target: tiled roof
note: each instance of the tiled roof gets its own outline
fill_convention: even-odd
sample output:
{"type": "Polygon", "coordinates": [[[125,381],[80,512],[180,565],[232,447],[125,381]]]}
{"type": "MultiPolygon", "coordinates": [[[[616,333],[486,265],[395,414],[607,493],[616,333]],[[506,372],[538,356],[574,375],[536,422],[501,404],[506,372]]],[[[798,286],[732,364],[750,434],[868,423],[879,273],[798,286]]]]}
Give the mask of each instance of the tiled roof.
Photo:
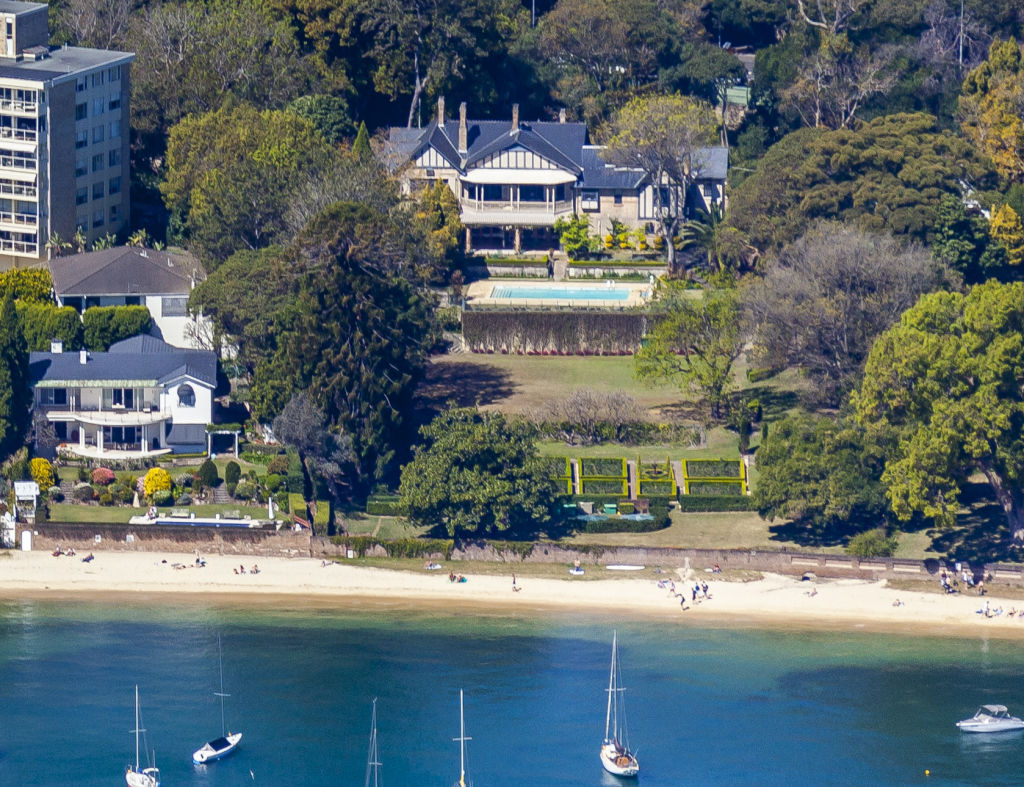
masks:
{"type": "Polygon", "coordinates": [[[141,295],[187,295],[191,289],[191,276],[185,269],[184,259],[180,256],[137,247],[121,246],[97,251],[54,258],[48,262],[56,293],[60,296],[141,295]]]}
{"type": "Polygon", "coordinates": [[[114,344],[107,352],[87,353],[87,362],[82,365],[78,351],[58,353],[34,352],[30,353],[30,372],[34,384],[49,381],[78,381],[82,382],[118,380],[153,384],[186,375],[213,388],[216,384],[216,355],[211,351],[176,348],[152,336],[136,336],[114,344]]]}

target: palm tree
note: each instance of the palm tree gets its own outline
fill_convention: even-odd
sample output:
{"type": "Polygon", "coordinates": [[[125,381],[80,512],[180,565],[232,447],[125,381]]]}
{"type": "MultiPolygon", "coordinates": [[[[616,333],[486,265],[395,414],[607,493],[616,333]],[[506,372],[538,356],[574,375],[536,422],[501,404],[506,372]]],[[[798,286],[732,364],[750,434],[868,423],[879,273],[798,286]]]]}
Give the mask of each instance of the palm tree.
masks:
{"type": "Polygon", "coordinates": [[[151,240],[149,235],[146,229],[142,228],[132,233],[128,239],[128,245],[136,247],[145,247],[149,245],[151,240]]]}
{"type": "Polygon", "coordinates": [[[64,253],[72,248],[72,243],[63,239],[58,232],[53,232],[44,246],[49,252],[50,257],[61,257],[64,253]]]}
{"type": "Polygon", "coordinates": [[[87,243],[87,237],[83,228],[81,227],[77,227],[72,239],[72,241],[78,253],[83,253],[86,251],[87,243]]]}
{"type": "Polygon", "coordinates": [[[117,241],[116,236],[112,233],[107,233],[107,234],[99,238],[93,243],[92,250],[97,251],[107,249],[113,247],[117,241]]]}

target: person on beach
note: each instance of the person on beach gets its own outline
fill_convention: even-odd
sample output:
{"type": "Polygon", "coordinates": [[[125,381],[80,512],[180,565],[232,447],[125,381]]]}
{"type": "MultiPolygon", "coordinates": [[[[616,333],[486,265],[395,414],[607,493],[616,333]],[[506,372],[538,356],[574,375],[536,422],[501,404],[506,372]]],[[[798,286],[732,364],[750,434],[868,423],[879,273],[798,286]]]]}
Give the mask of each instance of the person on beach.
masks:
{"type": "Polygon", "coordinates": [[[710,598],[708,591],[708,587],[707,583],[702,581],[701,586],[702,594],[703,598],[707,599],[710,598]]]}
{"type": "Polygon", "coordinates": [[[721,569],[717,561],[714,565],[713,569],[713,573],[717,574],[721,573],[721,569]]]}
{"type": "Polygon", "coordinates": [[[695,584],[692,590],[692,602],[696,604],[699,589],[699,585],[695,584]]]}

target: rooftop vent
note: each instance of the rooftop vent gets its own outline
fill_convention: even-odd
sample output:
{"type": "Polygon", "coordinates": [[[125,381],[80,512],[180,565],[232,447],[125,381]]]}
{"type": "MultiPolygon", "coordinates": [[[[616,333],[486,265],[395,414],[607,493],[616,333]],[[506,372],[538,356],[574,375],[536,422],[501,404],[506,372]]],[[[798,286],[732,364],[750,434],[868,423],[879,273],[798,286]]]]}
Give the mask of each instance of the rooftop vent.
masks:
{"type": "Polygon", "coordinates": [[[25,48],[22,53],[30,59],[37,61],[45,59],[49,57],[50,51],[47,46],[39,45],[25,48]]]}

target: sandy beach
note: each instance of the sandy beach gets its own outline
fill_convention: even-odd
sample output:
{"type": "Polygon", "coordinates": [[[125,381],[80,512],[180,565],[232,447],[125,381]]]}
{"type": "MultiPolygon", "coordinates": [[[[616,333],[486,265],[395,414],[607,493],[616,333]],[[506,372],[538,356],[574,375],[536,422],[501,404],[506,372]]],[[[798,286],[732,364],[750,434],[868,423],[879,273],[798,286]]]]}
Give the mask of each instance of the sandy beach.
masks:
{"type": "Polygon", "coordinates": [[[99,598],[111,594],[129,602],[134,595],[152,602],[154,594],[219,597],[273,605],[276,598],[302,604],[399,607],[442,606],[447,610],[487,611],[497,614],[538,614],[560,612],[635,614],[694,624],[836,629],[862,629],[924,634],[986,635],[1024,638],[1024,602],[987,596],[898,591],[884,586],[883,582],[852,579],[805,581],[796,578],[770,574],[755,582],[729,582],[702,570],[687,575],[683,570],[654,577],[591,580],[582,578],[519,578],[517,591],[513,591],[511,566],[507,576],[475,576],[470,572],[465,583],[450,583],[447,569],[420,572],[398,571],[298,558],[267,558],[258,560],[259,574],[252,573],[253,563],[247,562],[242,575],[238,556],[204,556],[206,567],[195,566],[195,555],[133,552],[99,552],[91,562],[83,562],[82,555],[53,557],[49,552],[11,552],[0,558],[0,598],[47,597],[99,598]],[[708,584],[710,599],[692,600],[694,579],[708,584]],[[674,581],[676,593],[685,593],[685,610],[667,585],[674,581]],[[978,612],[987,602],[992,613],[990,618],[978,612]],[[1023,614],[1009,615],[1019,606],[1023,614]]]}

